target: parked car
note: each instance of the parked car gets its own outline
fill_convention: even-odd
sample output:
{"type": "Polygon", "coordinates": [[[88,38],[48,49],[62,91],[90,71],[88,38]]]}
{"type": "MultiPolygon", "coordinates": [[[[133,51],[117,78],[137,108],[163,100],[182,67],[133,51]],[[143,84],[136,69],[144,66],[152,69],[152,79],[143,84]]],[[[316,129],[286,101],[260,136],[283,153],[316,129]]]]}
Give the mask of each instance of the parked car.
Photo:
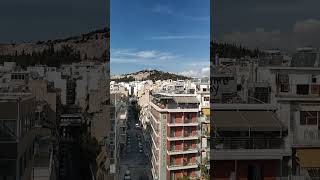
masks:
{"type": "Polygon", "coordinates": [[[130,170],[126,170],[124,178],[124,180],[130,180],[131,178],[130,174],[130,170]]]}

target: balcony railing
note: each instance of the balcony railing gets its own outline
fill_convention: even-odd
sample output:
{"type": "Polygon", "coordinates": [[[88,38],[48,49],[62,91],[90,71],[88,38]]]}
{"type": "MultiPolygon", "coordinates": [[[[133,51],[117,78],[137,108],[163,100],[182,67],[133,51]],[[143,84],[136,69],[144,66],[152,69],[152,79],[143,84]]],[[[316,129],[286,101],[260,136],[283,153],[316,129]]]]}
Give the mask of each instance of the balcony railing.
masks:
{"type": "Polygon", "coordinates": [[[198,109],[198,105],[196,104],[180,104],[170,103],[166,104],[162,102],[157,100],[154,98],[152,98],[151,102],[157,106],[162,109],[198,109]]]}
{"type": "Polygon", "coordinates": [[[214,149],[261,149],[283,149],[284,147],[284,143],[283,139],[279,138],[267,139],[269,138],[215,138],[214,145],[214,149]]]}
{"type": "Polygon", "coordinates": [[[320,131],[315,129],[309,130],[307,129],[303,131],[302,130],[300,135],[296,133],[294,133],[293,140],[293,144],[295,145],[299,145],[308,146],[306,145],[315,146],[319,146],[320,144],[320,131]]]}
{"type": "Polygon", "coordinates": [[[185,131],[184,133],[179,136],[176,135],[172,133],[170,135],[168,138],[173,139],[178,139],[176,140],[183,139],[194,139],[199,137],[199,131],[193,131],[193,133],[185,131]]]}
{"type": "Polygon", "coordinates": [[[169,152],[169,154],[178,154],[183,153],[181,154],[188,153],[197,153],[199,149],[199,147],[197,144],[196,147],[188,146],[184,146],[184,147],[180,149],[174,148],[172,145],[169,152]]]}
{"type": "Polygon", "coordinates": [[[171,162],[169,166],[168,167],[169,170],[177,170],[184,169],[197,168],[198,166],[198,165],[195,161],[194,163],[190,161],[184,161],[184,162],[177,164],[175,164],[171,162]]]}
{"type": "Polygon", "coordinates": [[[169,122],[168,126],[198,126],[198,123],[200,119],[199,118],[195,119],[188,119],[186,118],[182,121],[178,122],[177,120],[172,120],[172,118],[169,122]]]}

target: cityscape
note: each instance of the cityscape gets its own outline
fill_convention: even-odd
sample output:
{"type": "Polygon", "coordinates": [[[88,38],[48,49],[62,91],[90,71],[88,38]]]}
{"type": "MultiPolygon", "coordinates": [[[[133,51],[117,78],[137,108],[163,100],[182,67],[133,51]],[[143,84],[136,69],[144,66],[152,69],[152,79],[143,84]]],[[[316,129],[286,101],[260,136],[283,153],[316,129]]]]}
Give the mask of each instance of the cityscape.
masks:
{"type": "Polygon", "coordinates": [[[187,0],[181,2],[168,0],[156,1],[144,0],[134,1],[112,0],[111,9],[109,0],[94,3],[86,0],[43,2],[37,1],[21,3],[14,1],[0,2],[0,10],[4,16],[0,38],[0,180],[298,180],[320,180],[320,46],[319,41],[320,19],[317,8],[320,2],[311,0],[307,4],[300,1],[219,1],[207,0],[203,1],[187,0]]]}

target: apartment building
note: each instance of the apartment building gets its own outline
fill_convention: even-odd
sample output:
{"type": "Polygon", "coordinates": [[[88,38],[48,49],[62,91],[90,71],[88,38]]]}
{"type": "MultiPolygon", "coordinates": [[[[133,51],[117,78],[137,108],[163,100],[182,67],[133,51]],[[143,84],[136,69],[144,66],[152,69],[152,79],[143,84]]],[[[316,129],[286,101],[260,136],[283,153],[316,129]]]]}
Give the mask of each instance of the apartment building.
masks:
{"type": "Polygon", "coordinates": [[[27,180],[31,179],[32,175],[32,170],[34,155],[34,142],[37,130],[34,127],[36,104],[35,98],[32,94],[28,93],[2,93],[0,96],[0,148],[0,179],[23,180],[27,180]]]}
{"type": "Polygon", "coordinates": [[[275,100],[281,110],[278,115],[282,120],[287,122],[289,130],[290,140],[292,147],[292,167],[294,175],[307,175],[313,177],[320,177],[320,160],[318,155],[320,152],[320,123],[319,119],[320,103],[320,68],[316,67],[272,67],[270,69],[273,86],[272,92],[275,100]]]}
{"type": "Polygon", "coordinates": [[[213,178],[218,180],[229,179],[250,179],[256,177],[259,179],[274,179],[277,177],[288,176],[288,164],[291,157],[291,149],[290,145],[287,141],[287,128],[278,118],[277,113],[276,115],[277,108],[269,104],[214,104],[212,112],[212,117],[214,121],[213,143],[211,151],[211,161],[213,161],[213,178]]]}
{"type": "Polygon", "coordinates": [[[170,179],[174,180],[180,177],[187,176],[193,179],[199,178],[199,167],[198,165],[200,161],[199,150],[200,146],[199,145],[200,134],[199,127],[199,116],[200,112],[199,107],[199,102],[195,95],[185,94],[175,94],[160,93],[151,95],[149,104],[150,108],[150,125],[152,129],[151,138],[152,143],[151,148],[152,157],[151,159],[153,179],[170,179]]]}
{"type": "Polygon", "coordinates": [[[210,84],[208,83],[200,83],[198,85],[196,94],[198,99],[200,103],[200,107],[201,113],[200,111],[201,116],[200,118],[201,138],[201,164],[205,164],[207,169],[210,169],[210,84]]]}

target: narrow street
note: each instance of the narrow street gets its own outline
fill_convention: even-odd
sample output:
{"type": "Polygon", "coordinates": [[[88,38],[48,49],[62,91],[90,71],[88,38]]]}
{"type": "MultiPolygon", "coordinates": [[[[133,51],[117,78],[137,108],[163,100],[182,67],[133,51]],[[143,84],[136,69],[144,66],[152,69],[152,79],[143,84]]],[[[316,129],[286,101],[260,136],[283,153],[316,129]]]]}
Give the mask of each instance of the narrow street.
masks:
{"type": "Polygon", "coordinates": [[[150,150],[147,149],[146,146],[145,140],[144,140],[141,128],[136,128],[135,125],[138,121],[138,117],[136,117],[135,113],[137,113],[135,109],[130,106],[129,109],[128,124],[127,135],[131,138],[127,139],[127,146],[126,151],[123,152],[120,156],[120,174],[119,178],[124,180],[124,175],[127,169],[128,170],[129,170],[131,175],[131,179],[134,180],[152,180],[151,171],[151,166],[146,154],[150,153],[150,150]],[[139,134],[141,138],[140,142],[141,142],[143,148],[143,152],[139,152],[139,145],[138,134],[139,134]]]}

